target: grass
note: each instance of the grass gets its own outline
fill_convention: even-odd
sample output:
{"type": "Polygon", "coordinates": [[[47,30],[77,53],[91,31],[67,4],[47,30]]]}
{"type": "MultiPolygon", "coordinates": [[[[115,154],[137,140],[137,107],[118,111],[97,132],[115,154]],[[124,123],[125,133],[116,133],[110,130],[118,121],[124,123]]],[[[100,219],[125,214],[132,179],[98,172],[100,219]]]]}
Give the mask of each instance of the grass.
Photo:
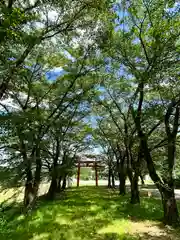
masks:
{"type": "Polygon", "coordinates": [[[134,205],[129,204],[129,196],[119,196],[117,191],[109,190],[104,187],[81,187],[79,188],[73,188],[67,191],[63,198],[50,202],[39,201],[37,209],[32,212],[32,214],[26,217],[15,211],[16,210],[15,206],[11,209],[3,213],[0,213],[0,240],[24,240],[94,240],[150,240],[159,240],[157,239],[167,240],[174,239],[172,240],[180,239],[179,232],[176,230],[166,228],[157,220],[162,218],[161,201],[158,199],[144,197],[141,201],[141,205],[134,205]]]}

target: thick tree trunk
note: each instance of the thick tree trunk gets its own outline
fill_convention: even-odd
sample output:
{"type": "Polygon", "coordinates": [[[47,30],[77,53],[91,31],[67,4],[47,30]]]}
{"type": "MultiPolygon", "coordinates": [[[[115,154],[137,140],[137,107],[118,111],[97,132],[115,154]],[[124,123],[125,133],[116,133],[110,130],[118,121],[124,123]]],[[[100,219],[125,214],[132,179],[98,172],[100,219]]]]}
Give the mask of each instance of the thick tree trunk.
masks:
{"type": "Polygon", "coordinates": [[[129,167],[127,170],[127,175],[129,179],[131,186],[132,184],[133,178],[132,171],[129,167]]]}
{"type": "Polygon", "coordinates": [[[126,193],[126,184],[125,186],[126,178],[126,174],[125,176],[124,172],[123,172],[118,175],[120,175],[119,178],[120,179],[119,192],[120,195],[125,195],[126,193]]]}
{"type": "Polygon", "coordinates": [[[47,194],[48,199],[53,200],[54,199],[57,192],[57,182],[56,177],[52,177],[51,183],[47,194]]]}
{"type": "Polygon", "coordinates": [[[148,166],[149,173],[152,179],[156,185],[160,192],[162,197],[163,208],[164,212],[164,222],[169,225],[173,225],[179,223],[179,215],[177,207],[176,200],[174,194],[174,185],[172,181],[171,184],[169,184],[171,190],[168,191],[165,185],[160,179],[156,172],[153,161],[150,154],[148,147],[147,149],[147,145],[146,141],[142,141],[142,147],[144,147],[145,158],[147,163],[147,168],[148,166]]]}
{"type": "Polygon", "coordinates": [[[56,152],[53,160],[52,177],[50,187],[48,192],[47,195],[49,199],[54,199],[55,196],[58,191],[58,173],[57,175],[58,169],[57,170],[58,165],[58,161],[60,150],[60,142],[58,136],[56,139],[56,152]]]}
{"type": "Polygon", "coordinates": [[[52,176],[50,185],[47,195],[48,199],[52,200],[54,199],[56,194],[58,190],[57,177],[57,171],[56,167],[57,167],[55,163],[52,170],[52,174],[51,172],[52,176]]]}
{"type": "Polygon", "coordinates": [[[62,190],[65,190],[66,186],[66,175],[63,180],[62,186],[62,190]]]}
{"type": "Polygon", "coordinates": [[[126,179],[126,175],[124,163],[125,161],[125,156],[121,156],[120,160],[118,157],[117,162],[118,170],[119,186],[119,194],[121,195],[125,195],[126,193],[126,184],[125,186],[126,179]]]}
{"type": "Polygon", "coordinates": [[[127,174],[128,172],[129,181],[130,179],[131,189],[131,199],[130,203],[134,204],[139,203],[140,203],[139,189],[138,184],[138,173],[134,173],[134,175],[132,171],[129,167],[127,174]]]}
{"type": "Polygon", "coordinates": [[[113,173],[112,176],[112,188],[115,188],[115,178],[113,173]]]}
{"type": "Polygon", "coordinates": [[[174,101],[172,101],[168,108],[168,109],[165,116],[165,126],[166,132],[168,139],[168,148],[167,146],[168,152],[168,170],[167,177],[165,183],[167,182],[167,183],[164,187],[162,193],[162,200],[164,211],[164,220],[165,224],[172,225],[179,225],[180,223],[179,214],[176,202],[174,190],[174,185],[173,172],[175,163],[176,143],[176,139],[178,131],[179,125],[179,120],[180,112],[179,103],[176,105],[174,118],[173,121],[173,127],[171,132],[170,123],[170,118],[173,111],[173,107],[174,101]],[[167,187],[168,184],[168,189],[167,187]]]}
{"type": "Polygon", "coordinates": [[[140,203],[139,189],[138,186],[138,174],[136,173],[135,172],[133,178],[132,176],[131,189],[131,203],[134,204],[140,203]]]}
{"type": "Polygon", "coordinates": [[[24,199],[24,204],[25,210],[26,210],[30,209],[33,204],[34,198],[34,190],[31,182],[26,182],[25,186],[24,199]]]}
{"type": "Polygon", "coordinates": [[[165,190],[162,193],[162,200],[164,212],[164,223],[168,225],[175,225],[179,224],[179,215],[177,206],[175,197],[174,190],[163,189],[165,190]]]}

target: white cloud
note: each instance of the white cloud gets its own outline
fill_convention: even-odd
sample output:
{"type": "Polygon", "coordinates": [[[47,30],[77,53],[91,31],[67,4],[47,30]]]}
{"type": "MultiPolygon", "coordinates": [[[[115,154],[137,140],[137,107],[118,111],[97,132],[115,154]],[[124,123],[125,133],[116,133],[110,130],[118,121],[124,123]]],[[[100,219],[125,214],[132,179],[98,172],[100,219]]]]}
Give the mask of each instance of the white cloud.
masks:
{"type": "Polygon", "coordinates": [[[58,73],[64,70],[63,69],[62,67],[57,67],[52,70],[54,73],[58,73]]]}
{"type": "Polygon", "coordinates": [[[59,13],[57,11],[53,10],[49,11],[48,12],[48,19],[50,19],[52,21],[56,21],[58,19],[59,15],[59,13]]]}

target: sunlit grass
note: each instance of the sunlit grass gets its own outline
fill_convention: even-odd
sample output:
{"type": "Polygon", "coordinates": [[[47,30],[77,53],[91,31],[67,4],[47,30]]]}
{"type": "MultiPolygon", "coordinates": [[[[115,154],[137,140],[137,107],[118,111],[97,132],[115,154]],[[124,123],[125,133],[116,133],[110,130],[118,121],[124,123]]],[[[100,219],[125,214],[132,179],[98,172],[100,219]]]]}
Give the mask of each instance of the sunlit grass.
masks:
{"type": "Polygon", "coordinates": [[[68,190],[62,199],[50,202],[39,202],[37,209],[33,211],[31,215],[25,217],[25,216],[13,212],[15,209],[10,210],[2,214],[0,222],[0,240],[30,239],[33,240],[84,240],[130,240],[147,239],[151,240],[164,239],[179,239],[179,237],[173,232],[168,233],[166,229],[162,226],[158,220],[162,217],[161,202],[159,199],[147,198],[142,198],[141,205],[136,205],[134,206],[129,203],[129,196],[119,196],[117,191],[108,190],[106,187],[81,187],[68,190]]]}

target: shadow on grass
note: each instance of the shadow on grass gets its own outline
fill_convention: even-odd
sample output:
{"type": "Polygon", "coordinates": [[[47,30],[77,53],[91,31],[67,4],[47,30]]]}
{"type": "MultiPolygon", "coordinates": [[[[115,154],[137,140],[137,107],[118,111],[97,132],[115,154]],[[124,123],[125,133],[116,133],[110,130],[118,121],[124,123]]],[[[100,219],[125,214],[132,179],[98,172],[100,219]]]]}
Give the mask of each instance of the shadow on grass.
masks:
{"type": "Polygon", "coordinates": [[[162,218],[161,201],[157,199],[149,198],[143,198],[140,205],[136,205],[134,206],[129,203],[129,196],[120,197],[116,191],[110,190],[104,187],[94,188],[96,187],[82,187],[69,189],[64,198],[60,200],[50,201],[38,201],[38,209],[34,210],[31,215],[27,216],[20,215],[17,208],[16,214],[12,215],[12,209],[8,211],[0,213],[0,239],[3,240],[25,239],[44,240],[88,240],[92,239],[99,240],[127,240],[150,239],[155,240],[158,238],[151,238],[146,234],[141,238],[137,235],[129,235],[126,229],[128,226],[130,221],[136,222],[146,220],[156,220],[162,218]],[[115,221],[118,225],[111,226],[115,221]],[[117,232],[117,228],[121,228],[122,229],[117,232]]]}

